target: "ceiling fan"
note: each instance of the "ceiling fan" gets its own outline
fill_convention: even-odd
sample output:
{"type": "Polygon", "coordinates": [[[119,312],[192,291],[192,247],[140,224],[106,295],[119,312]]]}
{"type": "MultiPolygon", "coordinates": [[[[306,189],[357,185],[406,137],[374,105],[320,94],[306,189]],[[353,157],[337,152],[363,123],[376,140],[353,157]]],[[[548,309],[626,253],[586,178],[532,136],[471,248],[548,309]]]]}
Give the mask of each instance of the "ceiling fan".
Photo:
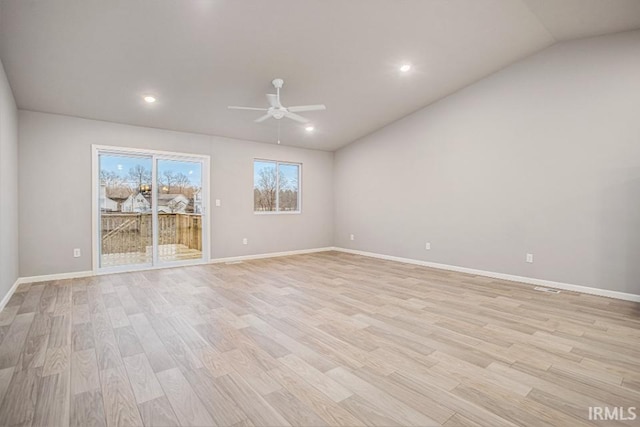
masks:
{"type": "Polygon", "coordinates": [[[285,82],[281,79],[277,78],[271,81],[277,92],[276,94],[266,94],[267,100],[270,106],[267,108],[228,106],[229,109],[243,110],[266,111],[266,114],[255,120],[255,122],[259,123],[271,118],[279,120],[285,117],[301,123],[308,123],[309,120],[295,113],[299,112],[325,110],[326,106],[322,104],[285,107],[280,103],[280,90],[285,82]]]}

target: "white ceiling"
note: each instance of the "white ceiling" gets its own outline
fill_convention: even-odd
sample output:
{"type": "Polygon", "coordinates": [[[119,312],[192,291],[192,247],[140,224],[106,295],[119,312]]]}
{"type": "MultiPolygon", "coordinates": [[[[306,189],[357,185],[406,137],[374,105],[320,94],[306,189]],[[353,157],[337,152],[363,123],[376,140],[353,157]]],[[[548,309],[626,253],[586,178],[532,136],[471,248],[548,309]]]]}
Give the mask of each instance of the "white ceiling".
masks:
{"type": "Polygon", "coordinates": [[[275,120],[255,125],[259,112],[226,110],[227,105],[265,106],[264,94],[273,91],[269,81],[278,76],[285,80],[282,98],[285,105],[325,103],[328,111],[303,113],[316,125],[316,131],[308,135],[298,123],[283,120],[282,144],[329,150],[336,149],[559,40],[640,28],[640,0],[180,0],[46,0],[2,0],[0,7],[0,53],[19,108],[139,125],[268,142],[276,140],[275,120]],[[397,67],[405,61],[413,63],[412,71],[402,76],[397,67]],[[141,98],[148,93],[158,97],[156,105],[145,104],[141,98]]]}

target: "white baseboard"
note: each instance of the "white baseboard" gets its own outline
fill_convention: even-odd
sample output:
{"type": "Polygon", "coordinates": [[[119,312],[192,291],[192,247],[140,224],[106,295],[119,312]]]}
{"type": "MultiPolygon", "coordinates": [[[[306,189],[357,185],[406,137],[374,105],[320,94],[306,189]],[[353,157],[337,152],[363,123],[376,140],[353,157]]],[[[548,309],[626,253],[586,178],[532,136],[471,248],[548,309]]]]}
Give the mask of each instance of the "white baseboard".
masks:
{"type": "Polygon", "coordinates": [[[20,278],[18,278],[7,293],[5,295],[0,302],[0,311],[4,309],[4,308],[11,298],[20,284],[20,278]]]}
{"type": "Polygon", "coordinates": [[[559,289],[575,292],[588,294],[612,298],[636,302],[640,302],[640,295],[608,290],[583,286],[527,277],[487,271],[438,263],[375,253],[338,247],[334,247],[333,250],[370,257],[399,262],[452,271],[494,278],[514,282],[559,289]]]}
{"type": "Polygon", "coordinates": [[[63,273],[55,274],[45,275],[26,277],[22,277],[18,279],[18,284],[29,283],[34,283],[39,282],[59,280],[70,279],[76,278],[89,277],[94,275],[94,271],[80,271],[78,272],[63,273]]]}
{"type": "Polygon", "coordinates": [[[317,248],[309,249],[278,252],[266,253],[260,254],[229,257],[211,259],[209,263],[222,263],[237,262],[241,261],[250,260],[270,258],[288,256],[305,254],[321,252],[331,251],[335,249],[334,247],[325,247],[321,248],[317,248]]]}

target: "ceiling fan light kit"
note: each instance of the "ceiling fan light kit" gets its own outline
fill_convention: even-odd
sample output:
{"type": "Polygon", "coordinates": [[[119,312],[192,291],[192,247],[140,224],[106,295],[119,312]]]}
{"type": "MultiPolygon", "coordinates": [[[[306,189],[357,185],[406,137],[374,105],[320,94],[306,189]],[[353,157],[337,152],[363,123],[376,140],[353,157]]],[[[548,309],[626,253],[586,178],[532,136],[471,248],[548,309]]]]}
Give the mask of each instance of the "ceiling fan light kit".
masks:
{"type": "MultiPolygon", "coordinates": [[[[304,124],[309,123],[309,120],[302,116],[295,113],[302,112],[326,110],[326,106],[322,104],[306,105],[286,107],[281,104],[280,97],[280,90],[284,84],[284,79],[276,78],[271,82],[276,90],[276,94],[266,94],[267,102],[271,105],[267,108],[252,107],[230,106],[227,108],[241,110],[264,111],[267,113],[253,121],[259,123],[263,122],[270,118],[280,120],[284,118],[288,118],[297,122],[304,124]]],[[[279,138],[278,139],[278,143],[280,143],[279,138]]]]}

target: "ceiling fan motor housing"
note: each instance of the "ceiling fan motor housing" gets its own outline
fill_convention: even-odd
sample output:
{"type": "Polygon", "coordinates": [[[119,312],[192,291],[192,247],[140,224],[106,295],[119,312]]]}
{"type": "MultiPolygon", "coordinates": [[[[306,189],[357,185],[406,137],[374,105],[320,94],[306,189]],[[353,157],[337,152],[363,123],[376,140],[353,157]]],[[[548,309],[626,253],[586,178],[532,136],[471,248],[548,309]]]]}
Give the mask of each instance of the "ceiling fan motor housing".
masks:
{"type": "Polygon", "coordinates": [[[273,109],[271,113],[272,117],[279,120],[283,118],[286,112],[286,109],[273,109]],[[285,111],[282,111],[283,110],[285,111]]]}

